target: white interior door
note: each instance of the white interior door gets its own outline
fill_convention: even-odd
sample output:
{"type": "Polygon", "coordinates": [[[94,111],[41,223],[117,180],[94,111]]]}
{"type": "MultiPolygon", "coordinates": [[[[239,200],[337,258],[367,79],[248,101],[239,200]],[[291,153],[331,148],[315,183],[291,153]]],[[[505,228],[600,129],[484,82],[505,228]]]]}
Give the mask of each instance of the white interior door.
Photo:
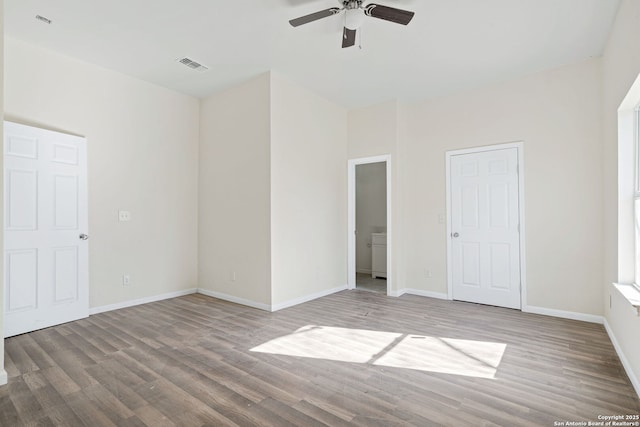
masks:
{"type": "Polygon", "coordinates": [[[4,287],[5,337],[11,336],[74,320],[88,316],[88,235],[86,156],[86,142],[83,138],[9,122],[4,123],[4,176],[5,182],[4,205],[4,263],[5,268],[4,287]]]}
{"type": "Polygon", "coordinates": [[[519,208],[519,175],[517,147],[450,156],[450,210],[452,287],[453,299],[512,308],[521,308],[519,208]]]}

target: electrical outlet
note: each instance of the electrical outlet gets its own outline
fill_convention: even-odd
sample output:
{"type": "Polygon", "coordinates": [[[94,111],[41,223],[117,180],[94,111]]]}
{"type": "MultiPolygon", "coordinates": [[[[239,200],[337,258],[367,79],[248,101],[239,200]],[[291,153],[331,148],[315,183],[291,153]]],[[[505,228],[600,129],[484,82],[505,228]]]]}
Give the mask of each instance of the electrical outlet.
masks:
{"type": "Polygon", "coordinates": [[[234,283],[236,280],[236,272],[234,271],[232,271],[231,275],[231,279],[234,283]]]}
{"type": "Polygon", "coordinates": [[[130,286],[131,282],[131,279],[129,274],[124,274],[122,277],[122,285],[125,286],[130,286]]]}
{"type": "Polygon", "coordinates": [[[118,213],[118,217],[120,222],[126,222],[131,220],[131,215],[130,211],[123,210],[119,210],[118,213]]]}
{"type": "Polygon", "coordinates": [[[425,278],[432,278],[432,271],[430,269],[426,269],[424,270],[425,278]]]}

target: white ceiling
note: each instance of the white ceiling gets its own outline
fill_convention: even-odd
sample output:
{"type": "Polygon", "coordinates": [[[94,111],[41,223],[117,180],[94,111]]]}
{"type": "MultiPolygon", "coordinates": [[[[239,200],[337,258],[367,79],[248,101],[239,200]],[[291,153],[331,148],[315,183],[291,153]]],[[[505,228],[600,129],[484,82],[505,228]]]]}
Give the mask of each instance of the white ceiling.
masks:
{"type": "Polygon", "coordinates": [[[338,5],[337,0],[5,0],[5,34],[92,63],[198,97],[203,97],[268,70],[275,70],[324,97],[347,107],[357,107],[391,99],[414,100],[438,96],[516,77],[601,55],[620,0],[372,0],[381,4],[415,11],[415,17],[407,27],[368,17],[360,32],[362,48],[341,49],[342,15],[337,15],[296,28],[290,26],[287,20],[338,5]],[[209,71],[202,73],[188,69],[174,60],[187,56],[210,67],[209,71]],[[35,15],[42,15],[54,21],[49,26],[35,19],[35,15]]]}

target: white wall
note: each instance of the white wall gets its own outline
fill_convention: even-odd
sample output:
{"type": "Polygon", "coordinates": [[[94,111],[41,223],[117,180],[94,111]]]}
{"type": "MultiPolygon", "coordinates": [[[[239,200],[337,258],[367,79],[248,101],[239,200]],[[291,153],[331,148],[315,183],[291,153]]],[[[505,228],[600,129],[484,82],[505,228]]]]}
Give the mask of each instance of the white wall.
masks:
{"type": "Polygon", "coordinates": [[[524,140],[525,163],[524,168],[525,183],[526,251],[528,305],[564,311],[596,315],[602,315],[602,184],[601,141],[602,103],[601,64],[599,58],[501,84],[452,96],[419,103],[397,105],[390,103],[349,112],[349,158],[392,152],[395,169],[400,171],[394,191],[394,243],[393,256],[398,268],[395,290],[411,289],[426,293],[447,294],[446,262],[446,227],[438,217],[446,213],[445,176],[445,151],[524,140]],[[427,277],[424,270],[430,270],[432,277],[427,277]]]}
{"type": "Polygon", "coordinates": [[[326,292],[346,284],[346,111],[273,73],[267,73],[202,101],[200,118],[199,207],[199,271],[200,287],[210,294],[261,308],[272,309],[309,296],[326,292]]]}
{"type": "Polygon", "coordinates": [[[564,311],[596,315],[602,315],[602,164],[601,119],[602,115],[601,66],[599,58],[482,89],[406,107],[401,116],[401,136],[404,197],[404,251],[407,263],[406,280],[409,287],[446,293],[446,226],[438,222],[438,215],[445,212],[445,151],[515,141],[524,141],[524,161],[526,233],[527,305],[564,311]],[[425,278],[424,268],[433,271],[433,278],[425,278]]]}
{"type": "Polygon", "coordinates": [[[9,38],[5,42],[5,110],[7,119],[24,123],[85,136],[88,142],[90,306],[97,307],[197,287],[197,200],[198,100],[172,91],[9,38]],[[118,209],[131,210],[131,222],[118,222],[118,209]],[[131,275],[131,285],[123,288],[121,276],[125,272],[131,275]]]}
{"type": "MultiPolygon", "coordinates": [[[[637,44],[640,39],[640,3],[636,0],[622,0],[617,17],[608,41],[603,59],[604,93],[604,146],[602,154],[604,161],[604,258],[605,262],[604,277],[604,309],[607,322],[636,380],[640,378],[640,318],[632,311],[628,302],[610,284],[618,280],[628,279],[628,274],[623,271],[619,278],[618,264],[625,265],[624,257],[632,256],[633,251],[632,247],[619,247],[619,243],[623,244],[618,234],[618,214],[624,222],[625,215],[631,217],[631,212],[618,212],[618,152],[617,111],[620,104],[640,72],[640,51],[637,44]]],[[[629,230],[629,224],[620,224],[621,228],[629,230]]]]}
{"type": "Polygon", "coordinates": [[[267,308],[271,303],[270,176],[270,75],[267,73],[245,83],[203,100],[201,104],[200,126],[199,187],[199,251],[198,256],[200,288],[260,307],[267,308]]]}
{"type": "Polygon", "coordinates": [[[372,267],[372,260],[371,233],[387,232],[387,215],[386,164],[383,162],[357,165],[356,168],[356,272],[371,273],[372,267]]]}
{"type": "Polygon", "coordinates": [[[347,114],[346,110],[290,82],[277,74],[271,73],[271,204],[272,302],[274,306],[316,294],[320,294],[347,284],[347,114]]]}
{"type": "Polygon", "coordinates": [[[389,154],[396,155],[398,134],[398,103],[395,101],[380,104],[352,110],[348,111],[348,158],[352,159],[389,154]]]}
{"type": "MultiPolygon", "coordinates": [[[[7,374],[4,368],[4,338],[3,320],[4,318],[4,291],[0,288],[0,385],[6,384],[7,380],[7,374]]],[[[0,0],[0,58],[4,58],[4,2],[0,0]]],[[[0,64],[0,115],[4,115],[4,60],[0,64]]],[[[0,200],[4,200],[4,185],[3,183],[4,173],[0,175],[0,200]]],[[[0,120],[0,143],[3,147],[3,121],[0,120]]],[[[0,277],[4,284],[4,263],[0,263],[0,277]]],[[[3,235],[4,227],[0,227],[0,242],[3,242],[4,238],[3,235]]],[[[4,224],[3,214],[3,210],[0,210],[0,224],[4,224]]],[[[3,164],[3,157],[4,149],[0,151],[0,164],[3,164]]],[[[5,253],[3,248],[2,253],[5,253]]]]}

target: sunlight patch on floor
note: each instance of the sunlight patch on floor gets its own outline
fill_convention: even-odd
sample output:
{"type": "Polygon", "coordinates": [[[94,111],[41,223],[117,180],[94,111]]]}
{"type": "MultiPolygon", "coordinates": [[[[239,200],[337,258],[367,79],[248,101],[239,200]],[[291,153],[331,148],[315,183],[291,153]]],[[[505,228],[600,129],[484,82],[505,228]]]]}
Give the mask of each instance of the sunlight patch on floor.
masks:
{"type": "Polygon", "coordinates": [[[338,361],[370,364],[374,365],[485,378],[494,378],[506,348],[506,344],[491,342],[466,340],[368,330],[311,325],[307,325],[288,335],[276,338],[251,349],[255,352],[338,361]]]}

